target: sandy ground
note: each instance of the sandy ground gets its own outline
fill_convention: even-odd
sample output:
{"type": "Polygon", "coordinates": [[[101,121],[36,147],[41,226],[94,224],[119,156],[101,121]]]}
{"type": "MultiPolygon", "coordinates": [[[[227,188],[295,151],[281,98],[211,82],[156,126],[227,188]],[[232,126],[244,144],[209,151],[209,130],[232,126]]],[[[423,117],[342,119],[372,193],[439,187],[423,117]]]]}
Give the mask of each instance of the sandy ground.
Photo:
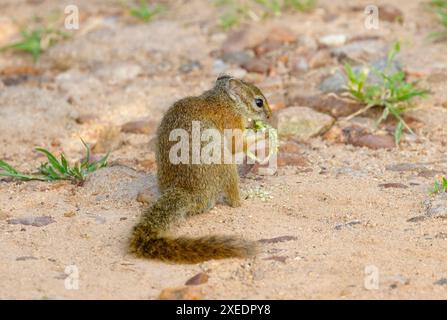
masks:
{"type": "MultiPolygon", "coordinates": [[[[420,1],[388,1],[404,12],[404,24],[384,22],[378,31],[364,30],[363,13],[352,7],[364,7],[369,1],[319,1],[316,12],[287,14],[261,22],[261,30],[284,24],[297,36],[317,38],[327,34],[345,33],[352,37],[376,36],[388,43],[399,38],[403,44],[401,59],[406,71],[432,92],[411,114],[419,124],[416,138],[406,134],[400,148],[375,150],[331,142],[320,136],[299,143],[299,154],[309,165],[281,167],[276,176],[249,176],[242,178],[241,188],[246,196],[258,190],[267,197],[247,196],[240,209],[219,205],[208,213],[193,217],[174,226],[173,233],[180,235],[228,234],[261,241],[259,254],[254,259],[211,261],[195,265],[176,265],[137,259],[128,252],[127,240],[145,205],[137,201],[137,195],[154,187],[155,164],[150,142],[154,130],[146,134],[126,133],[112,130],[131,120],[150,119],[154,128],[172,101],[190,94],[198,94],[211,86],[214,78],[213,62],[226,37],[216,26],[218,11],[206,1],[169,2],[167,12],[148,24],[138,23],[122,13],[121,5],[113,2],[77,0],[81,14],[81,29],[71,38],[45,52],[35,67],[27,56],[7,52],[0,55],[0,70],[27,66],[40,70],[38,74],[22,78],[3,74],[0,89],[0,157],[24,171],[31,170],[44,160],[32,148],[43,145],[55,152],[64,151],[70,159],[81,159],[83,151],[79,136],[92,143],[104,141],[112,150],[109,167],[93,173],[82,187],[64,182],[17,182],[0,178],[0,298],[27,299],[156,299],[165,288],[183,288],[187,280],[200,272],[209,276],[205,283],[187,287],[185,297],[208,299],[446,299],[447,293],[447,201],[445,195],[429,196],[435,176],[447,173],[447,108],[447,44],[427,42],[426,35],[436,27],[436,21],[420,1]],[[51,216],[54,222],[43,226],[11,224],[11,219],[51,216]],[[186,73],[179,72],[179,67],[191,61],[200,61],[201,69],[186,73]],[[379,282],[371,288],[371,276],[379,282]],[[429,214],[434,205],[438,210],[436,214],[429,214]],[[83,24],[93,31],[83,32],[83,24]]],[[[24,1],[17,10],[18,1],[0,0],[0,14],[3,25],[0,41],[6,41],[17,33],[8,16],[22,23],[37,13],[64,8],[65,1],[24,1]]],[[[319,87],[311,70],[298,75],[281,77],[284,82],[293,84],[296,90],[319,87]]]]}

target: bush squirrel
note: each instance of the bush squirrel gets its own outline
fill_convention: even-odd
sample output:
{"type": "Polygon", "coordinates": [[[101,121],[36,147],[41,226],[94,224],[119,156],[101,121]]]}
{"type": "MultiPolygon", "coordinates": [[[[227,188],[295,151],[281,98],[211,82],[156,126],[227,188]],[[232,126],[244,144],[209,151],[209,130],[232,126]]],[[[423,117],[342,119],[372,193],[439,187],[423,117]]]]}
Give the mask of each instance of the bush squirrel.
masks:
{"type": "Polygon", "coordinates": [[[236,257],[241,258],[253,255],[256,251],[255,243],[228,236],[208,236],[195,238],[183,237],[174,237],[168,234],[168,229],[171,224],[184,217],[209,211],[223,194],[226,203],[234,208],[241,205],[237,164],[182,164],[172,164],[169,158],[169,150],[175,142],[169,140],[171,130],[181,128],[191,133],[193,121],[199,121],[202,129],[217,129],[222,135],[225,129],[239,129],[243,131],[249,126],[252,119],[264,121],[271,117],[272,112],[266,99],[259,88],[251,84],[227,75],[218,77],[213,88],[196,97],[187,97],[176,102],[168,109],[157,130],[157,144],[156,148],[157,176],[158,185],[161,195],[155,203],[145,210],[140,222],[134,227],[130,242],[130,250],[139,257],[179,263],[197,263],[208,260],[236,257]]]}

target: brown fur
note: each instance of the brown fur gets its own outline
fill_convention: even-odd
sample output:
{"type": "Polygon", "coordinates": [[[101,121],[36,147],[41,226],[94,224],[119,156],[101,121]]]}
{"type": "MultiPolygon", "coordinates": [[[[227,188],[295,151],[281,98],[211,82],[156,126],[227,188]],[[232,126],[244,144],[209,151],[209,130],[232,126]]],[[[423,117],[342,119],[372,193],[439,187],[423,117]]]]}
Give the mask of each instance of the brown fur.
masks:
{"type": "Polygon", "coordinates": [[[168,234],[169,225],[183,217],[209,211],[222,194],[229,206],[236,207],[241,205],[238,174],[236,164],[172,164],[169,159],[169,150],[177,141],[169,141],[169,135],[172,129],[182,128],[192,135],[192,121],[200,121],[201,132],[208,128],[217,128],[222,134],[224,129],[244,129],[248,126],[247,119],[264,120],[270,117],[271,111],[265,98],[256,86],[227,76],[220,76],[214,88],[197,97],[188,97],[178,101],[167,111],[157,131],[157,153],[158,185],[162,195],[152,206],[145,211],[141,220],[134,228],[129,247],[137,256],[180,263],[196,263],[208,260],[235,257],[242,258],[254,254],[255,246],[253,242],[225,236],[212,236],[197,238],[173,237],[168,234]],[[259,109],[254,102],[255,98],[261,98],[265,105],[259,109]]]}

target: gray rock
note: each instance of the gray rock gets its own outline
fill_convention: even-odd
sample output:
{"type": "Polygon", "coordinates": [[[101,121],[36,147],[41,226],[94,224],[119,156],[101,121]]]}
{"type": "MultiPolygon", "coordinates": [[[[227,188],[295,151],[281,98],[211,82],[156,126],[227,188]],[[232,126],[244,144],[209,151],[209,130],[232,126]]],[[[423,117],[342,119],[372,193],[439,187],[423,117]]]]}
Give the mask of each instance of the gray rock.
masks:
{"type": "Polygon", "coordinates": [[[10,224],[14,224],[29,225],[39,227],[45,226],[49,224],[57,222],[51,217],[49,216],[41,216],[33,217],[35,216],[31,216],[29,217],[23,217],[15,219],[12,219],[8,220],[9,225],[10,224]]]}
{"type": "Polygon", "coordinates": [[[283,138],[292,138],[303,141],[316,136],[325,132],[332,126],[334,119],[330,116],[316,111],[307,107],[290,107],[278,111],[275,116],[279,136],[283,138]]]}
{"type": "Polygon", "coordinates": [[[441,278],[433,283],[436,285],[440,285],[442,286],[447,285],[447,278],[441,278]]]}
{"type": "Polygon", "coordinates": [[[240,66],[241,66],[249,62],[254,56],[253,52],[251,51],[235,51],[237,52],[232,52],[224,53],[221,59],[227,63],[234,64],[240,66]]]}
{"type": "Polygon", "coordinates": [[[387,51],[386,44],[379,40],[361,40],[359,41],[355,41],[340,47],[333,48],[330,53],[341,61],[347,59],[351,61],[370,61],[376,59],[381,56],[387,51]]]}
{"type": "Polygon", "coordinates": [[[443,192],[438,194],[432,199],[427,200],[424,202],[425,210],[425,215],[431,218],[435,218],[446,219],[447,217],[447,193],[443,192]]]}
{"type": "MultiPolygon", "coordinates": [[[[366,80],[366,84],[370,85],[375,84],[379,84],[383,83],[382,78],[376,73],[379,72],[385,72],[388,74],[393,74],[397,72],[402,70],[401,65],[399,61],[395,61],[387,68],[387,57],[373,61],[371,64],[371,69],[366,80]]],[[[344,71],[339,70],[333,75],[328,77],[321,82],[320,86],[320,90],[327,93],[330,92],[341,92],[346,90],[348,79],[344,72],[344,71]]],[[[353,67],[353,71],[357,73],[364,71],[364,66],[357,65],[353,67]]]]}

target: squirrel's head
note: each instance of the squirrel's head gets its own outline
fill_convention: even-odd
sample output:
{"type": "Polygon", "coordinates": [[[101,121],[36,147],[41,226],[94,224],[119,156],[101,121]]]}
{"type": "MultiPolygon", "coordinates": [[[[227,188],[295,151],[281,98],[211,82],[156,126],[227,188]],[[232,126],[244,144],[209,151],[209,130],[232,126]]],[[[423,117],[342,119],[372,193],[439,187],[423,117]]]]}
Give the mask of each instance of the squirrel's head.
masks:
{"type": "Polygon", "coordinates": [[[265,121],[271,117],[272,112],[266,98],[262,93],[260,89],[254,85],[227,75],[217,77],[216,86],[222,87],[229,97],[235,104],[234,104],[238,112],[246,118],[249,123],[252,120],[260,120],[265,121]]]}

